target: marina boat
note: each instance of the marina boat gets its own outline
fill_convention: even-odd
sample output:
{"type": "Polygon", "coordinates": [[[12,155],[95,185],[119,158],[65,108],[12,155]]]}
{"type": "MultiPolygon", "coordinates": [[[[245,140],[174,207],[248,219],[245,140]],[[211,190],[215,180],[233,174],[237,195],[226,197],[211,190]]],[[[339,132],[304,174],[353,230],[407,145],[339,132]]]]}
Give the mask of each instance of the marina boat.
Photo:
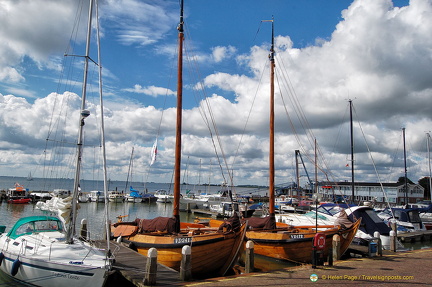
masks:
{"type": "Polygon", "coordinates": [[[317,211],[313,210],[308,212],[305,214],[280,214],[276,215],[276,221],[293,226],[316,225],[334,225],[336,221],[341,215],[341,213],[345,213],[352,222],[353,222],[360,218],[362,219],[362,223],[355,235],[353,242],[360,245],[367,245],[369,241],[373,238],[376,231],[380,233],[383,249],[390,249],[390,233],[391,229],[377,214],[370,206],[359,206],[351,204],[341,204],[327,203],[318,206],[317,211]]]}
{"type": "Polygon", "coordinates": [[[332,248],[332,239],[334,235],[340,235],[340,254],[342,254],[347,250],[353,239],[361,223],[361,219],[359,219],[348,228],[343,228],[340,226],[329,225],[291,226],[285,226],[278,224],[277,228],[272,229],[266,228],[255,228],[246,232],[246,239],[254,242],[254,253],[264,256],[290,261],[297,263],[312,263],[312,250],[314,239],[317,233],[323,234],[325,238],[324,250],[322,255],[325,259],[329,253],[329,249],[332,248]]]}
{"type": "Polygon", "coordinates": [[[103,191],[93,190],[94,191],[90,191],[90,201],[93,202],[105,202],[105,198],[104,193],[103,191]]]}
{"type": "Polygon", "coordinates": [[[320,225],[298,226],[291,226],[287,224],[277,224],[275,218],[275,188],[274,179],[275,175],[274,156],[274,70],[275,66],[274,51],[274,19],[265,22],[271,22],[272,26],[272,36],[270,53],[269,57],[270,63],[270,124],[269,143],[270,141],[269,154],[269,216],[262,218],[253,217],[248,219],[249,228],[246,233],[246,239],[254,242],[254,253],[268,257],[296,262],[311,263],[313,256],[313,248],[315,237],[319,232],[322,239],[320,246],[323,248],[323,256],[327,256],[332,243],[332,239],[334,235],[340,235],[341,243],[340,254],[343,254],[351,243],[360,225],[361,218],[348,226],[320,225]]]}
{"type": "Polygon", "coordinates": [[[29,194],[30,198],[31,197],[33,202],[44,201],[51,199],[52,196],[50,192],[48,191],[31,191],[29,194]]]}
{"type": "Polygon", "coordinates": [[[221,203],[213,205],[210,206],[210,211],[217,213],[218,218],[219,217],[230,217],[234,215],[235,213],[240,214],[242,214],[242,217],[247,218],[252,216],[255,211],[255,209],[249,209],[246,204],[244,204],[237,202],[221,202],[221,203]]]}
{"type": "Polygon", "coordinates": [[[9,188],[6,193],[7,202],[9,203],[16,204],[26,204],[32,201],[28,194],[28,190],[24,188],[25,187],[19,184],[20,183],[15,183],[15,187],[13,188],[9,188]]]}
{"type": "Polygon", "coordinates": [[[174,183],[173,213],[172,217],[159,217],[152,219],[137,219],[132,222],[124,222],[116,223],[113,227],[113,235],[123,242],[134,248],[141,254],[147,256],[149,248],[157,248],[157,262],[179,271],[182,258],[182,248],[187,245],[191,248],[191,275],[195,278],[199,277],[222,276],[231,268],[238,256],[243,242],[246,225],[241,223],[237,214],[214,229],[201,224],[187,223],[181,223],[179,210],[180,194],[181,139],[182,105],[182,80],[184,27],[183,16],[183,1],[180,1],[180,22],[178,26],[178,66],[177,105],[176,135],[175,154],[174,183]]]}
{"type": "Polygon", "coordinates": [[[382,219],[388,224],[395,221],[398,227],[398,231],[403,232],[424,231],[426,229],[420,217],[419,208],[386,208],[377,215],[382,219]]]}
{"type": "Polygon", "coordinates": [[[69,197],[71,195],[71,191],[66,189],[54,189],[52,193],[51,192],[52,196],[52,197],[65,198],[69,197]]]}
{"type": "Polygon", "coordinates": [[[142,202],[147,203],[155,203],[157,201],[157,197],[153,194],[149,193],[144,193],[140,196],[142,196],[142,202]]]}
{"type": "Polygon", "coordinates": [[[157,199],[157,202],[164,203],[171,203],[173,198],[173,196],[171,195],[165,190],[160,189],[155,192],[154,195],[157,199]]]}
{"type": "MultiPolygon", "coordinates": [[[[98,249],[89,242],[77,236],[75,229],[77,220],[78,204],[78,197],[80,182],[80,168],[82,164],[83,135],[84,121],[91,113],[85,109],[86,97],[87,73],[89,58],[89,47],[93,13],[93,7],[96,7],[96,19],[98,20],[97,8],[97,0],[89,0],[89,8],[87,44],[86,54],[84,58],[84,76],[81,109],[79,118],[77,149],[70,152],[76,156],[74,185],[72,195],[66,198],[54,197],[50,200],[50,206],[43,202],[38,202],[38,208],[45,209],[46,215],[33,216],[20,218],[8,232],[0,235],[0,270],[5,274],[27,285],[47,287],[75,286],[86,287],[101,287],[105,284],[112,261],[109,255],[110,242],[106,240],[107,250],[98,249]],[[48,214],[50,208],[53,212],[48,214]]],[[[107,238],[109,240],[108,224],[106,224],[107,238]]],[[[106,171],[104,177],[104,183],[107,187],[106,171]]],[[[101,104],[101,118],[103,118],[103,108],[101,104]]],[[[102,145],[104,148],[104,141],[102,135],[102,145]]],[[[103,120],[101,126],[103,136],[103,120]]],[[[106,166],[104,161],[104,172],[106,166]]]]}
{"type": "Polygon", "coordinates": [[[125,199],[125,197],[123,193],[119,191],[115,190],[117,191],[109,191],[108,194],[108,198],[109,202],[118,203],[123,202],[125,199]]]}
{"type": "Polygon", "coordinates": [[[125,200],[126,202],[139,203],[143,201],[142,195],[138,192],[138,190],[133,189],[131,185],[130,187],[130,193],[125,196],[125,200]]]}
{"type": "Polygon", "coordinates": [[[84,191],[80,191],[78,195],[78,202],[83,203],[90,202],[91,200],[91,193],[89,192],[84,191]]]}
{"type": "Polygon", "coordinates": [[[104,252],[80,240],[75,240],[73,244],[67,244],[66,239],[65,228],[61,220],[57,217],[45,216],[32,216],[19,219],[9,231],[0,235],[0,243],[1,259],[0,270],[6,274],[26,283],[38,286],[50,287],[67,286],[72,286],[77,283],[80,286],[103,286],[109,262],[104,252]]]}

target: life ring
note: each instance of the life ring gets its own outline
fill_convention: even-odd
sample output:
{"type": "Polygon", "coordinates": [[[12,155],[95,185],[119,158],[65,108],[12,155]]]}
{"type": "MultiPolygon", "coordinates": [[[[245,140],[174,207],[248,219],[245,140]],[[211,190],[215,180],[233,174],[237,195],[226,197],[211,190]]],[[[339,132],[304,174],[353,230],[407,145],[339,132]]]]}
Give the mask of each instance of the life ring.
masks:
{"type": "Polygon", "coordinates": [[[4,258],[5,257],[3,253],[1,251],[0,256],[0,267],[2,263],[2,262],[4,258]]]}
{"type": "Polygon", "coordinates": [[[16,275],[18,271],[20,266],[21,266],[21,262],[18,258],[13,262],[11,270],[11,275],[14,276],[16,275]]]}

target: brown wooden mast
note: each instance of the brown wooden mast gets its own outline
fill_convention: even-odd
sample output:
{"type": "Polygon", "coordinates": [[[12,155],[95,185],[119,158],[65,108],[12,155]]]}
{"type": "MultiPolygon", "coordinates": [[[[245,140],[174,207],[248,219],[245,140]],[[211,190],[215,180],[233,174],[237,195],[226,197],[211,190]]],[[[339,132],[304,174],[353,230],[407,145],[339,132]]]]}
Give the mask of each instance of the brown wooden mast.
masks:
{"type": "Polygon", "coordinates": [[[177,108],[176,131],[175,160],[174,181],[174,196],[173,211],[173,215],[176,219],[175,231],[178,232],[180,231],[180,217],[179,213],[180,197],[180,177],[181,155],[181,145],[182,123],[182,81],[183,59],[183,47],[184,33],[183,8],[183,0],[180,3],[180,21],[178,27],[178,69],[177,94],[177,108]]]}

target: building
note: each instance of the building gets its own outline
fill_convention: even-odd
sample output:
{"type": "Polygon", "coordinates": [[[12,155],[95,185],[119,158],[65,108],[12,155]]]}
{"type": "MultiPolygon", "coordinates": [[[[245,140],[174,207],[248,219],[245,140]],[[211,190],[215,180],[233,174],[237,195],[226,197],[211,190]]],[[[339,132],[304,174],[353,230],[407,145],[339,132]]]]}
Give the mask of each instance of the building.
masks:
{"type": "MultiPolygon", "coordinates": [[[[415,203],[424,198],[424,188],[417,184],[407,184],[408,193],[405,193],[405,183],[370,183],[354,182],[354,194],[356,203],[361,203],[366,201],[381,204],[389,203],[392,205],[402,205],[406,203],[406,198],[408,198],[408,203],[415,203]]],[[[352,182],[319,182],[318,187],[318,196],[321,201],[339,201],[352,202],[352,182]]]]}

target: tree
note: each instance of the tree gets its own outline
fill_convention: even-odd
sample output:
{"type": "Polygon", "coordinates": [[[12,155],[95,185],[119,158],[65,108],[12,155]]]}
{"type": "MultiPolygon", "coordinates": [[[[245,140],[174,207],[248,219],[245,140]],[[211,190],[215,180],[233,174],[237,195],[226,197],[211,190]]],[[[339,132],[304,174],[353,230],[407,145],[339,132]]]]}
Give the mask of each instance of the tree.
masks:
{"type": "MultiPolygon", "coordinates": [[[[405,177],[401,177],[403,176],[399,177],[398,181],[396,182],[399,183],[404,184],[405,182],[405,177]]],[[[408,177],[407,179],[407,183],[412,184],[414,184],[408,177]]]]}
{"type": "Polygon", "coordinates": [[[424,198],[426,199],[430,199],[430,190],[429,181],[429,177],[422,177],[418,182],[418,184],[422,186],[424,189],[424,198]]]}

